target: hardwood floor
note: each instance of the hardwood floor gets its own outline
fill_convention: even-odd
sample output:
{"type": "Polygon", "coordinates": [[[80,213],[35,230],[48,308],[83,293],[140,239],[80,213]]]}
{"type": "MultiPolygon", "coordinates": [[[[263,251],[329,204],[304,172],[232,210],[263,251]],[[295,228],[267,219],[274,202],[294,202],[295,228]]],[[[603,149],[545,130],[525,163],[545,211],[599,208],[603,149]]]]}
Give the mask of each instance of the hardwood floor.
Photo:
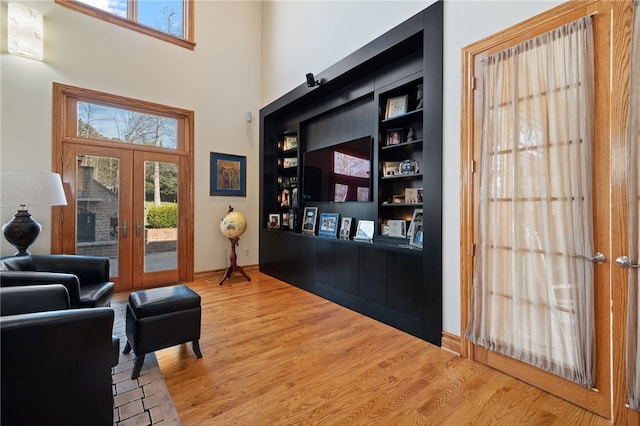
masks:
{"type": "Polygon", "coordinates": [[[202,337],[199,343],[204,357],[196,360],[189,343],[155,352],[167,385],[184,425],[385,425],[609,425],[608,421],[531,386],[477,363],[460,357],[412,336],[258,272],[253,272],[251,283],[235,275],[221,286],[215,280],[193,282],[188,285],[202,296],[202,337]]]}

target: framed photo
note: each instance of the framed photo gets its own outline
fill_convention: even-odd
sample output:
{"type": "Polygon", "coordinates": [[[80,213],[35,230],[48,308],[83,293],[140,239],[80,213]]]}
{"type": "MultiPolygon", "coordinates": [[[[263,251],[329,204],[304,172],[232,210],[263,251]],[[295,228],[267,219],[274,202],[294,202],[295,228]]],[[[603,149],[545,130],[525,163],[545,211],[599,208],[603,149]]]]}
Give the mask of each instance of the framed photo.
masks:
{"type": "Polygon", "coordinates": [[[405,203],[410,204],[421,204],[422,202],[422,188],[405,188],[405,203]]]}
{"type": "Polygon", "coordinates": [[[420,222],[415,224],[412,232],[409,244],[410,246],[415,247],[421,249],[423,248],[423,224],[424,223],[420,222]]]}
{"type": "Polygon", "coordinates": [[[352,228],[353,218],[349,217],[343,217],[341,221],[341,225],[339,233],[339,238],[342,239],[349,240],[351,236],[351,232],[352,228]]]}
{"type": "Polygon", "coordinates": [[[408,236],[410,240],[410,244],[413,234],[413,232],[416,227],[417,224],[422,225],[423,221],[423,209],[414,209],[411,222],[408,231],[408,236]]]}
{"type": "Polygon", "coordinates": [[[210,152],[210,195],[246,196],[246,157],[234,155],[210,152]]]}
{"type": "Polygon", "coordinates": [[[284,158],[283,161],[283,168],[287,168],[296,167],[297,165],[297,157],[292,157],[288,158],[284,158]]]}
{"type": "Polygon", "coordinates": [[[283,149],[285,151],[296,149],[298,146],[297,139],[297,135],[286,135],[284,136],[283,149]]]}
{"type": "Polygon", "coordinates": [[[273,214],[269,214],[267,227],[269,228],[267,229],[279,229],[280,227],[280,214],[278,213],[271,213],[273,214]]]}
{"type": "Polygon", "coordinates": [[[285,229],[290,228],[289,223],[289,212],[283,212],[282,215],[281,228],[285,229]]]}
{"type": "Polygon", "coordinates": [[[397,129],[388,129],[387,132],[387,142],[386,144],[387,146],[399,144],[403,142],[403,131],[402,127],[397,129]]]}
{"type": "Polygon", "coordinates": [[[336,213],[321,213],[320,216],[318,235],[325,237],[336,238],[339,220],[339,215],[336,213]]]}
{"type": "Polygon", "coordinates": [[[304,207],[304,216],[302,226],[302,233],[314,235],[315,233],[315,226],[316,226],[318,207],[304,207]]]}
{"type": "Polygon", "coordinates": [[[388,177],[389,176],[394,176],[398,174],[399,174],[399,170],[400,162],[395,162],[385,161],[383,164],[383,172],[384,176],[388,177]]]}
{"type": "Polygon", "coordinates": [[[406,238],[406,220],[397,220],[391,219],[393,220],[389,220],[388,225],[389,227],[388,236],[392,237],[401,238],[406,238]]]}
{"type": "Polygon", "coordinates": [[[284,187],[281,191],[280,198],[280,206],[283,207],[290,207],[290,193],[289,189],[285,188],[284,187]]]}
{"type": "Polygon", "coordinates": [[[363,241],[372,242],[373,240],[375,226],[374,221],[368,220],[359,220],[355,235],[353,239],[356,241],[363,241]]]}
{"type": "Polygon", "coordinates": [[[387,100],[385,118],[386,119],[392,118],[407,113],[408,103],[408,95],[401,95],[403,96],[392,97],[387,100]]]}

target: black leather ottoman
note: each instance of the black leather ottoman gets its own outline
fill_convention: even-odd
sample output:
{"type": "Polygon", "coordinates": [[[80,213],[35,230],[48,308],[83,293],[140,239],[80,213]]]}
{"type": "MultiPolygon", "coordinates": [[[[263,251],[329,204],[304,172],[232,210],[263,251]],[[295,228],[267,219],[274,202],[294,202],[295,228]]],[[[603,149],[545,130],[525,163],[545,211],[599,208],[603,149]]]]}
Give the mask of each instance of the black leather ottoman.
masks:
{"type": "Polygon", "coordinates": [[[134,292],[129,295],[126,317],[126,327],[127,343],[123,353],[128,353],[133,349],[136,357],[131,379],[139,377],[146,353],[191,341],[193,350],[197,358],[202,358],[199,343],[201,327],[201,315],[200,296],[186,285],[178,285],[134,292]]]}

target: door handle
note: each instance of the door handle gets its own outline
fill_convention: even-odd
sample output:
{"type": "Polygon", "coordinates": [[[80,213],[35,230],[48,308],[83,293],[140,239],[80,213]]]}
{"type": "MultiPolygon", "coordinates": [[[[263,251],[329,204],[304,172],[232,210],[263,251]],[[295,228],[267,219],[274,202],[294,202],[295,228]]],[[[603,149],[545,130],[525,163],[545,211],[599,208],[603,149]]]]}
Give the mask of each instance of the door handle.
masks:
{"type": "Polygon", "coordinates": [[[139,238],[140,236],[141,227],[140,222],[139,220],[136,220],[136,237],[139,238]]]}
{"type": "Polygon", "coordinates": [[[573,255],[573,258],[574,257],[586,260],[591,262],[594,264],[601,264],[605,263],[607,259],[605,255],[599,252],[596,252],[592,257],[588,257],[583,255],[573,255]]]}
{"type": "Polygon", "coordinates": [[[640,268],[640,264],[632,264],[628,256],[621,256],[616,259],[616,264],[620,267],[628,269],[631,268],[640,268]]]}
{"type": "Polygon", "coordinates": [[[128,222],[126,221],[124,221],[122,227],[122,231],[123,239],[126,239],[128,235],[128,222]]]}

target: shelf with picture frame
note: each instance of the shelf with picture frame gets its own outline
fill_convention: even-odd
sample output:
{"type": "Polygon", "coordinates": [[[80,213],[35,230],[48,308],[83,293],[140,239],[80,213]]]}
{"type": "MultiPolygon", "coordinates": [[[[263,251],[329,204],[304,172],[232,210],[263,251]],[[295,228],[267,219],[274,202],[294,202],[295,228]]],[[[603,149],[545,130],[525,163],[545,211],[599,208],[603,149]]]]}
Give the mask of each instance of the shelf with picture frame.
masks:
{"type": "Polygon", "coordinates": [[[260,110],[260,216],[267,224],[268,213],[289,211],[277,202],[281,188],[276,178],[294,171],[277,167],[278,158],[297,157],[295,172],[300,188],[304,186],[306,152],[367,136],[371,137],[372,155],[370,197],[368,202],[337,202],[311,201],[299,193],[298,222],[295,232],[275,232],[264,227],[260,229],[259,270],[438,345],[442,338],[441,271],[442,230],[441,225],[442,153],[442,52],[443,2],[439,1],[387,33],[317,76],[328,82],[310,90],[303,84],[260,110]],[[345,218],[351,218],[350,237],[323,236],[309,224],[303,229],[305,208],[316,208],[318,220],[323,213],[337,213],[341,224],[345,218]],[[422,250],[409,244],[408,232],[413,210],[427,205],[422,250]],[[414,160],[419,167],[416,173],[384,175],[384,162],[394,162],[398,168],[405,160],[414,160]],[[405,188],[424,188],[424,204],[406,202],[405,188]],[[297,134],[297,151],[284,150],[284,135],[297,134]],[[370,225],[371,238],[355,239],[358,223],[370,225]],[[418,84],[423,84],[423,106],[419,103],[418,84]],[[380,224],[386,221],[389,226],[386,236],[381,234],[380,224]],[[280,136],[283,144],[277,147],[280,136]]]}
{"type": "Polygon", "coordinates": [[[297,226],[298,218],[299,197],[300,159],[298,146],[299,142],[297,131],[288,130],[278,134],[276,146],[277,158],[277,183],[275,204],[280,212],[282,220],[279,229],[295,231],[297,226]]]}

